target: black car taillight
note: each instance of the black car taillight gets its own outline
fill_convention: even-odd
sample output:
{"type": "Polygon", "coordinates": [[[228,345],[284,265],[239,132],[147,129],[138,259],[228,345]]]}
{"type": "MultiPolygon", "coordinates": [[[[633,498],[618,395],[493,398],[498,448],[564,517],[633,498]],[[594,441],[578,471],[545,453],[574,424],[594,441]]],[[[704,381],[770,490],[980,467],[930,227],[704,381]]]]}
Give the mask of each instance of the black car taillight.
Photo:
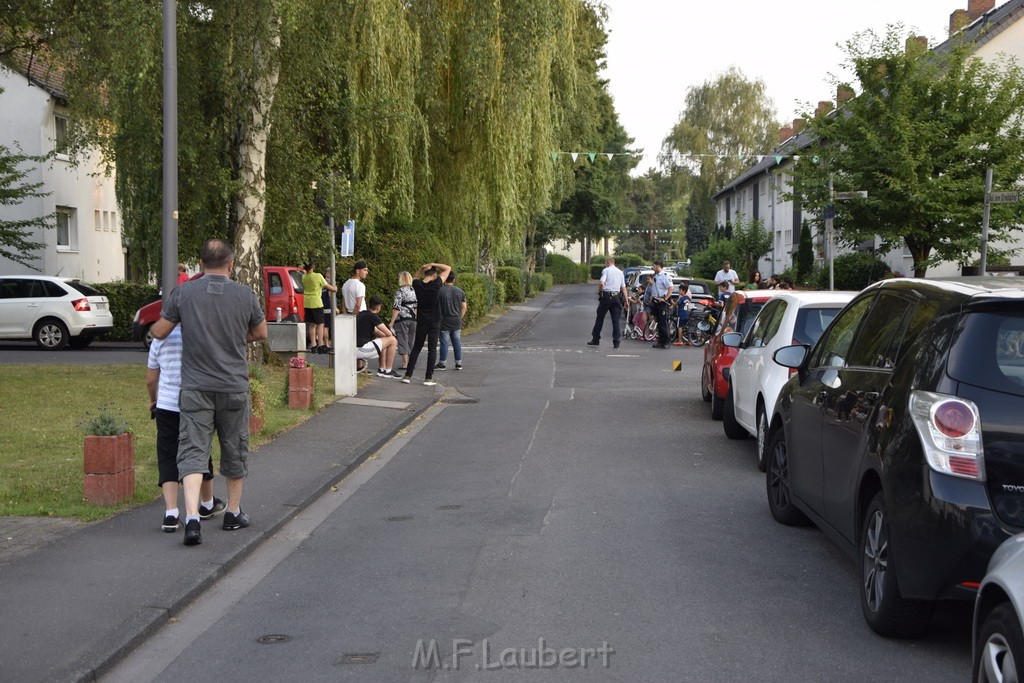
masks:
{"type": "Polygon", "coordinates": [[[909,404],[910,413],[921,440],[925,455],[930,467],[940,473],[977,480],[984,480],[984,459],[979,410],[973,402],[959,397],[918,390],[911,393],[909,404]]]}

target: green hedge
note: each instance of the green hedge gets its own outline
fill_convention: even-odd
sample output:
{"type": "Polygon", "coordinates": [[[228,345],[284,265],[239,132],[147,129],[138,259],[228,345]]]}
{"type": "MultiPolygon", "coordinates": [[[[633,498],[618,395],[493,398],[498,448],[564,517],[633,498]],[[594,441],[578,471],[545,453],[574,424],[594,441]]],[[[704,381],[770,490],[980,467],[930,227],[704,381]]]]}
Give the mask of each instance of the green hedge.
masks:
{"type": "Polygon", "coordinates": [[[552,276],[554,284],[573,284],[585,281],[578,278],[577,264],[567,257],[560,254],[549,254],[546,258],[544,270],[552,276]]]}
{"type": "Polygon", "coordinates": [[[622,269],[632,267],[646,265],[646,261],[641,255],[633,253],[624,253],[615,256],[616,266],[622,269]]]}
{"type": "Polygon", "coordinates": [[[505,282],[498,280],[494,280],[495,296],[495,303],[502,305],[507,301],[505,287],[505,282]]]}
{"type": "Polygon", "coordinates": [[[534,273],[530,278],[530,288],[532,292],[541,292],[546,291],[553,286],[553,279],[551,273],[534,273]]]}
{"type": "Polygon", "coordinates": [[[522,269],[509,266],[501,266],[496,269],[496,280],[504,284],[504,288],[505,298],[503,302],[519,302],[523,301],[526,289],[525,284],[526,280],[525,273],[522,269]]]}
{"type": "MultiPolygon", "coordinates": [[[[835,289],[858,291],[872,283],[885,278],[889,273],[889,266],[871,252],[853,252],[836,257],[834,263],[834,281],[835,289]]],[[[821,289],[828,289],[829,281],[829,270],[827,264],[817,274],[817,286],[821,289]]]]}
{"type": "Polygon", "coordinates": [[[731,240],[725,239],[720,239],[713,242],[704,250],[691,256],[691,272],[697,277],[713,280],[714,276],[720,269],[723,261],[729,260],[733,265],[739,263],[739,253],[737,248],[731,240]]]}
{"type": "Polygon", "coordinates": [[[481,319],[490,309],[494,302],[495,292],[494,282],[488,275],[481,273],[458,273],[455,283],[465,292],[468,307],[464,321],[464,325],[469,325],[481,319]]]}
{"type": "Polygon", "coordinates": [[[589,280],[589,267],[585,264],[577,264],[575,267],[576,272],[576,276],[574,280],[575,283],[587,283],[589,280]]]}
{"type": "Polygon", "coordinates": [[[104,335],[103,339],[110,341],[132,341],[132,324],[136,311],[143,306],[154,301],[159,298],[159,288],[155,285],[130,282],[115,281],[107,283],[92,284],[92,286],[108,298],[110,308],[114,321],[114,327],[112,331],[104,335]]]}

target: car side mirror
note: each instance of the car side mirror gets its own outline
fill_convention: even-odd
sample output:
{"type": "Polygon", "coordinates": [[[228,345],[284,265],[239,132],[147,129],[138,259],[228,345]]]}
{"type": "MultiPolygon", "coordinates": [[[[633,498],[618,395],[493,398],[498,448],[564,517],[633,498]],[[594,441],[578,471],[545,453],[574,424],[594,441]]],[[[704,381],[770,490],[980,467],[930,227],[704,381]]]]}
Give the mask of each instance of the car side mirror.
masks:
{"type": "Polygon", "coordinates": [[[723,345],[728,346],[726,347],[740,348],[742,336],[739,332],[730,332],[723,335],[721,340],[723,345]]]}
{"type": "Polygon", "coordinates": [[[793,345],[779,348],[773,355],[773,359],[778,365],[793,369],[799,368],[803,363],[807,356],[808,348],[803,345],[793,345]]]}

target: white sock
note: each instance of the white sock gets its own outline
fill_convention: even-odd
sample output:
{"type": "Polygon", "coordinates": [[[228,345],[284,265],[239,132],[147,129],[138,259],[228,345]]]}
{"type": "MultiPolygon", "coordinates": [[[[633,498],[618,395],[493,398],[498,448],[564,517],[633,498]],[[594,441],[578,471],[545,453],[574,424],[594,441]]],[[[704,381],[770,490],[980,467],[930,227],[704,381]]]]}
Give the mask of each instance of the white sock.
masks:
{"type": "Polygon", "coordinates": [[[209,499],[211,500],[205,501],[201,501],[201,506],[206,508],[208,509],[212,509],[214,505],[214,498],[209,499]]]}
{"type": "Polygon", "coordinates": [[[201,521],[199,516],[197,515],[190,515],[186,517],[186,525],[188,522],[195,521],[201,521]]]}
{"type": "Polygon", "coordinates": [[[229,513],[233,515],[238,515],[240,511],[240,508],[233,510],[225,510],[226,513],[229,513]]]}
{"type": "Polygon", "coordinates": [[[178,508],[174,508],[170,509],[165,510],[165,516],[170,516],[177,517],[178,515],[178,508]]]}

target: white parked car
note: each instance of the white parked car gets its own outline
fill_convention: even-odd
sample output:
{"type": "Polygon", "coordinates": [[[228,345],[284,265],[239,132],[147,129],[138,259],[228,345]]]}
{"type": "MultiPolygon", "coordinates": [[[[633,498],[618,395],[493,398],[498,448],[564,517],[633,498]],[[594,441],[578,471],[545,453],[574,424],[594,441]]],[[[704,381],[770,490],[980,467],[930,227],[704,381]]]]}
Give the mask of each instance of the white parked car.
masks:
{"type": "Polygon", "coordinates": [[[1024,633],[1022,633],[1021,616],[1024,612],[1024,534],[1018,534],[1004,541],[990,560],[987,573],[980,586],[976,600],[973,627],[973,681],[980,683],[1024,680],[1024,633]]]}
{"type": "Polygon", "coordinates": [[[780,348],[796,344],[813,345],[836,315],[858,293],[850,291],[828,292],[786,291],[777,294],[765,304],[744,336],[737,333],[728,333],[722,337],[723,344],[741,349],[728,370],[729,390],[725,397],[723,409],[723,428],[729,438],[738,439],[753,435],[757,437],[757,463],[761,472],[765,470],[768,422],[781,389],[791,375],[792,371],[773,362],[773,353],[780,348]]]}
{"type": "Polygon", "coordinates": [[[42,348],[52,350],[62,349],[69,344],[74,348],[85,348],[98,336],[113,329],[113,319],[106,296],[78,280],[39,275],[0,275],[0,340],[33,340],[42,348]]]}

